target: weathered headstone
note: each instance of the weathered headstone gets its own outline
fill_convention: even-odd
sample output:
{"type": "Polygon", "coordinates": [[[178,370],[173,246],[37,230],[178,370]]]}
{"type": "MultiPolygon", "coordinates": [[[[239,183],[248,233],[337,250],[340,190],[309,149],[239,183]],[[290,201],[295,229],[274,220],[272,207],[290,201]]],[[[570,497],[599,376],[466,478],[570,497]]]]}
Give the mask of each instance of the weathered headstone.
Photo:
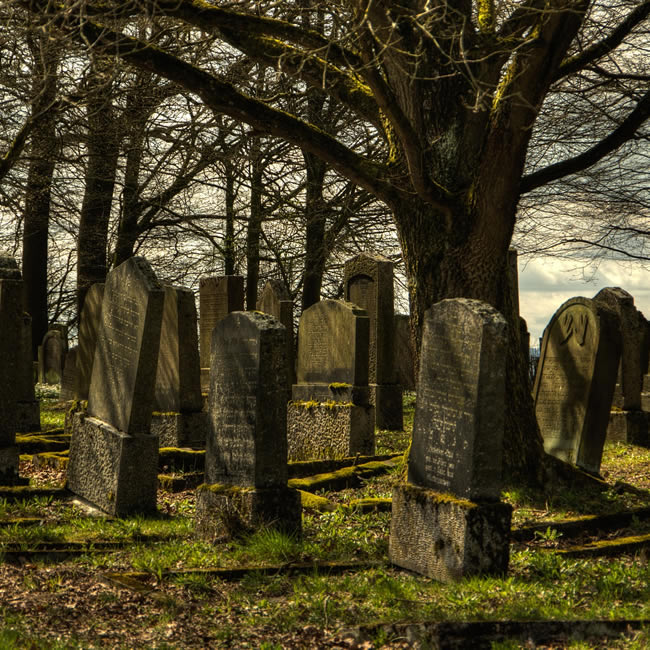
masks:
{"type": "Polygon", "coordinates": [[[294,534],[301,531],[301,506],[299,493],[287,487],[286,392],[287,367],[285,330],[283,326],[271,316],[256,312],[235,312],[220,321],[213,330],[211,376],[209,399],[210,431],[206,445],[205,482],[197,493],[197,528],[202,535],[209,537],[227,536],[268,524],[294,534]]]}
{"type": "Polygon", "coordinates": [[[292,399],[288,408],[289,460],[347,457],[357,454],[369,455],[374,453],[374,409],[369,399],[368,380],[368,352],[369,320],[364,310],[350,303],[333,300],[324,300],[305,310],[300,318],[297,370],[297,382],[292,389],[292,399]]]}
{"type": "Polygon", "coordinates": [[[60,398],[61,401],[70,401],[75,399],[76,389],[77,365],[78,347],[74,347],[69,349],[66,355],[65,360],[63,374],[61,381],[60,398]]]}
{"type": "Polygon", "coordinates": [[[105,285],[101,283],[95,283],[89,288],[85,297],[80,319],[78,343],[76,397],[80,400],[87,400],[88,397],[97,340],[97,333],[100,325],[104,290],[105,285]]]}
{"type": "Polygon", "coordinates": [[[0,255],[0,485],[11,485],[20,482],[18,474],[19,452],[15,442],[15,436],[17,421],[17,403],[20,398],[20,383],[15,380],[24,372],[22,366],[25,359],[22,346],[24,321],[23,302],[23,286],[22,277],[15,260],[9,255],[0,255]]]}
{"type": "Polygon", "coordinates": [[[199,286],[200,348],[201,386],[203,392],[207,392],[209,386],[210,350],[212,331],[218,322],[230,312],[244,310],[244,276],[230,275],[227,276],[214,276],[201,278],[199,286]]]}
{"type": "Polygon", "coordinates": [[[78,412],[74,417],[68,472],[68,488],[110,514],[121,516],[138,511],[154,511],[156,506],[158,455],[158,439],[150,431],[164,297],[164,291],[145,258],[132,257],[111,271],[105,285],[101,322],[99,327],[88,402],[87,415],[78,412]]]}
{"type": "Polygon", "coordinates": [[[397,383],[401,385],[404,390],[411,391],[415,391],[415,367],[414,358],[411,340],[410,317],[406,314],[395,314],[395,334],[394,355],[396,378],[397,383]]]}
{"type": "Polygon", "coordinates": [[[23,312],[22,319],[22,337],[20,342],[21,350],[21,361],[18,368],[16,377],[17,411],[16,433],[40,431],[40,403],[35,397],[34,382],[35,384],[34,368],[32,357],[32,336],[31,317],[23,312]]]}
{"type": "Polygon", "coordinates": [[[544,332],[533,392],[537,419],[543,439],[546,452],[564,461],[575,464],[593,474],[599,471],[619,362],[621,346],[618,319],[615,313],[601,303],[580,297],[565,302],[552,317],[544,332]]]}
{"type": "Polygon", "coordinates": [[[288,390],[290,395],[291,386],[295,381],[295,363],[293,325],[293,302],[283,282],[276,279],[267,280],[257,304],[257,310],[274,316],[286,328],[288,371],[288,390]]]}
{"type": "Polygon", "coordinates": [[[40,383],[57,384],[61,382],[68,347],[67,340],[60,328],[51,328],[45,335],[39,350],[39,379],[40,383]]]}
{"type": "Polygon", "coordinates": [[[502,446],[505,408],[505,362],[507,351],[507,325],[504,317],[487,304],[469,298],[440,301],[425,313],[412,445],[409,456],[408,483],[394,487],[389,552],[392,563],[442,581],[449,581],[472,575],[505,573],[508,565],[511,506],[500,503],[502,446]]]}
{"type": "Polygon", "coordinates": [[[207,417],[202,410],[203,400],[201,395],[196,306],[193,292],[188,288],[167,286],[165,290],[165,299],[156,377],[153,415],[151,429],[158,436],[160,447],[182,447],[186,446],[203,447],[206,439],[207,417]]]}
{"type": "Polygon", "coordinates": [[[345,300],[355,304],[365,310],[369,319],[369,374],[370,400],[375,408],[375,426],[380,429],[403,429],[402,388],[396,381],[394,362],[395,339],[394,334],[394,308],[393,263],[382,256],[362,253],[346,262],[344,269],[344,288],[345,300]]]}

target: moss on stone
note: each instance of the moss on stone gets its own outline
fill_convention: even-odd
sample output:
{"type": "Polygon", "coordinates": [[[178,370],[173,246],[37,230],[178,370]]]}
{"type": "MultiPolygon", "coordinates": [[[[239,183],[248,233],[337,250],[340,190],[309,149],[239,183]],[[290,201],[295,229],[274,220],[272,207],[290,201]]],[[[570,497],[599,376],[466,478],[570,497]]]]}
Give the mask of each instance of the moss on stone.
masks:
{"type": "Polygon", "coordinates": [[[304,509],[315,510],[321,512],[330,512],[336,510],[336,505],[326,498],[321,496],[316,495],[306,491],[300,490],[299,491],[301,499],[301,504],[304,509]]]}
{"type": "Polygon", "coordinates": [[[461,508],[469,509],[478,507],[478,504],[468,500],[460,498],[452,494],[439,492],[431,489],[418,486],[408,483],[400,484],[401,489],[410,494],[412,498],[418,501],[423,501],[439,503],[447,503],[454,504],[461,508]]]}
{"type": "Polygon", "coordinates": [[[253,492],[255,488],[228,485],[219,483],[211,484],[204,483],[197,487],[197,491],[208,491],[214,494],[217,494],[229,496],[233,496],[241,494],[253,492]]]}

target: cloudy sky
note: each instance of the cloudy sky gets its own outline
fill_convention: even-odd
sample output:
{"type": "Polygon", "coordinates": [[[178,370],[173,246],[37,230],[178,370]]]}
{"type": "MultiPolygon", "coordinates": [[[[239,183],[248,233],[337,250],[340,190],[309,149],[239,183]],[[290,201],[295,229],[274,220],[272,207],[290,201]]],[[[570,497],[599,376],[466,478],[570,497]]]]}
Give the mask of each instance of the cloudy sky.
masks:
{"type": "Polygon", "coordinates": [[[519,258],[520,313],[527,322],[531,338],[531,346],[538,346],[538,338],[542,336],[543,330],[553,314],[564,301],[576,296],[591,298],[603,287],[620,287],[630,293],[635,299],[635,306],[643,313],[646,318],[650,318],[650,271],[637,262],[619,262],[608,260],[601,262],[597,269],[585,268],[578,263],[550,258],[539,258],[529,261],[519,258]]]}

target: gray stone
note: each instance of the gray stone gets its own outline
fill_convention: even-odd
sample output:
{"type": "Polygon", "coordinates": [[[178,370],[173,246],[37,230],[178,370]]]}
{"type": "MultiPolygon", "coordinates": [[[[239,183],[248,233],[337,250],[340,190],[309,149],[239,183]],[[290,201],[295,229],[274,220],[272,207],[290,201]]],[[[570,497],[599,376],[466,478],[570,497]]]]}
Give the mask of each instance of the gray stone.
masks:
{"type": "Polygon", "coordinates": [[[65,359],[63,374],[61,381],[60,398],[61,401],[70,401],[75,399],[76,390],[77,362],[78,348],[76,346],[68,350],[65,359]]]}
{"type": "Polygon", "coordinates": [[[451,582],[466,577],[482,575],[503,575],[507,572],[509,561],[509,542],[512,506],[500,502],[478,504],[408,484],[395,487],[393,491],[389,552],[391,563],[443,582],[451,582]]]}
{"type": "Polygon", "coordinates": [[[154,404],[154,410],[158,412],[189,413],[201,411],[203,403],[201,394],[196,309],[193,292],[189,289],[178,287],[165,287],[165,299],[156,377],[154,404]]]}
{"type": "Polygon", "coordinates": [[[291,385],[296,382],[295,367],[295,362],[293,326],[293,302],[289,293],[282,281],[275,279],[271,279],[266,282],[260,297],[257,302],[257,310],[273,316],[285,327],[286,333],[287,356],[288,366],[288,396],[290,395],[291,385]]]}
{"type": "Polygon", "coordinates": [[[54,384],[60,383],[63,376],[63,372],[68,346],[67,341],[60,329],[49,329],[45,335],[39,350],[39,380],[41,383],[54,384]]]}
{"type": "Polygon", "coordinates": [[[615,313],[600,302],[578,297],[565,302],[554,315],[545,329],[533,392],[537,419],[543,438],[546,452],[592,473],[599,473],[619,362],[621,345],[618,319],[615,313]]]}
{"type": "Polygon", "coordinates": [[[440,301],[425,313],[412,443],[409,458],[408,481],[414,484],[473,500],[498,500],[501,488],[502,445],[505,407],[505,362],[507,351],[507,325],[504,317],[487,304],[469,298],[440,301]]]}
{"type": "Polygon", "coordinates": [[[68,488],[114,516],[155,510],[157,485],[158,439],[150,431],[164,297],[164,291],[145,258],[133,257],[111,271],[105,285],[101,322],[99,327],[86,416],[81,410],[72,416],[72,435],[68,468],[68,488]]]}
{"type": "Polygon", "coordinates": [[[369,360],[368,379],[370,387],[371,402],[374,406],[376,428],[384,429],[403,429],[403,420],[401,387],[397,384],[394,363],[395,340],[394,333],[394,308],[393,263],[382,256],[362,253],[346,262],[344,269],[344,292],[345,300],[355,304],[365,310],[369,320],[369,360]]]}
{"type": "Polygon", "coordinates": [[[645,447],[650,447],[650,413],[641,410],[629,411],[618,411],[612,410],[609,415],[606,440],[608,442],[617,442],[635,445],[645,447]]]}
{"type": "Polygon", "coordinates": [[[288,406],[289,460],[303,460],[374,453],[374,408],[370,402],[368,384],[368,354],[369,320],[364,311],[354,304],[325,299],[305,311],[300,319],[297,376],[298,383],[293,386],[292,399],[288,406]]]}
{"type": "Polygon", "coordinates": [[[416,387],[415,365],[414,356],[411,340],[410,319],[409,315],[405,314],[395,314],[395,334],[394,355],[396,378],[397,383],[402,386],[404,390],[411,391],[415,391],[416,387]]]}
{"type": "Polygon", "coordinates": [[[89,288],[86,295],[80,318],[78,341],[76,397],[81,400],[87,400],[88,396],[97,341],[97,335],[101,319],[104,289],[105,285],[101,283],[95,283],[89,288]]]}
{"type": "Polygon", "coordinates": [[[159,413],[155,412],[152,414],[151,433],[158,437],[160,448],[167,447],[188,447],[198,449],[205,449],[206,439],[209,428],[209,421],[208,414],[202,410],[198,412],[168,413],[159,413]]]}
{"type": "Polygon", "coordinates": [[[286,390],[287,365],[285,329],[275,318],[259,312],[234,312],[219,322],[213,330],[211,376],[209,399],[210,430],[206,446],[205,471],[206,485],[197,492],[197,528],[203,536],[211,538],[252,530],[262,525],[268,525],[298,534],[301,529],[300,494],[287,488],[286,390]]]}
{"type": "Polygon", "coordinates": [[[217,323],[228,314],[234,311],[244,310],[244,276],[230,275],[232,276],[215,276],[201,278],[199,286],[199,305],[201,386],[203,391],[207,392],[209,386],[210,348],[212,337],[212,332],[217,323]]]}

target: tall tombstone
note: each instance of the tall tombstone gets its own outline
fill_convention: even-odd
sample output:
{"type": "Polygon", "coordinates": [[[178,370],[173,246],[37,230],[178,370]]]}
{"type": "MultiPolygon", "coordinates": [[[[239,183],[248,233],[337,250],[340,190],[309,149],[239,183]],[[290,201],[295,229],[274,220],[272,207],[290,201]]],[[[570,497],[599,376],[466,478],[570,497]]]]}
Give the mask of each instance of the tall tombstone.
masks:
{"type": "Polygon", "coordinates": [[[618,316],[602,303],[578,296],[565,302],[552,317],[544,332],[533,392],[536,414],[546,452],[564,461],[572,463],[589,472],[599,472],[619,363],[621,346],[618,316]]]}
{"type": "Polygon", "coordinates": [[[38,350],[39,356],[39,381],[42,383],[53,384],[57,384],[61,382],[65,363],[65,359],[68,349],[67,339],[63,331],[58,328],[50,328],[46,333],[38,350]]]}
{"type": "Polygon", "coordinates": [[[410,317],[408,314],[395,314],[395,324],[394,328],[395,334],[394,356],[396,377],[397,383],[401,385],[404,390],[411,391],[415,391],[415,366],[413,350],[411,338],[410,317]]]}
{"type": "Polygon", "coordinates": [[[121,517],[134,512],[154,511],[156,507],[158,456],[158,438],[150,432],[164,298],[164,291],[147,260],[134,256],[112,270],[107,277],[90,387],[87,414],[77,413],[73,416],[72,433],[68,471],[68,488],[110,514],[121,517]]]}
{"type": "Polygon", "coordinates": [[[40,418],[40,402],[35,398],[34,380],[34,368],[32,356],[32,320],[30,315],[23,312],[20,345],[21,361],[18,368],[18,373],[15,379],[17,384],[17,412],[16,433],[41,431],[40,418]]]}
{"type": "Polygon", "coordinates": [[[647,368],[648,348],[648,324],[642,313],[635,308],[633,295],[618,287],[610,287],[600,290],[592,300],[603,304],[613,310],[619,317],[621,340],[621,355],[607,431],[607,440],[646,445],[650,442],[648,434],[649,415],[642,411],[642,402],[643,378],[647,368]]]}
{"type": "Polygon", "coordinates": [[[233,312],[214,327],[212,344],[211,383],[209,394],[210,431],[206,446],[205,483],[197,493],[197,528],[202,535],[211,538],[226,536],[268,525],[294,534],[301,532],[301,505],[299,492],[287,487],[286,388],[287,365],[285,329],[275,318],[258,312],[233,312]]]}
{"type": "Polygon", "coordinates": [[[18,379],[24,371],[23,366],[25,359],[22,343],[24,339],[23,284],[22,277],[15,259],[8,255],[0,254],[0,436],[0,485],[12,485],[23,482],[18,476],[19,460],[19,451],[15,441],[15,436],[18,417],[17,403],[21,396],[21,387],[18,379]]]}
{"type": "Polygon", "coordinates": [[[87,400],[88,397],[97,340],[97,335],[101,318],[103,299],[105,285],[101,283],[96,283],[88,287],[80,317],[77,363],[76,396],[79,400],[87,400]]]}
{"type": "Polygon", "coordinates": [[[504,317],[486,303],[466,298],[440,301],[425,313],[413,435],[408,465],[408,483],[394,487],[389,548],[391,563],[446,582],[478,574],[501,574],[506,572],[509,560],[510,506],[500,502],[505,402],[505,362],[507,354],[507,325],[504,317]]]}
{"type": "Polygon", "coordinates": [[[160,447],[205,446],[207,421],[206,414],[202,412],[203,399],[201,394],[196,305],[193,292],[189,288],[166,286],[165,291],[165,298],[155,385],[154,410],[152,421],[152,432],[158,435],[160,447]]]}
{"type": "Polygon", "coordinates": [[[394,332],[394,308],[393,263],[382,256],[362,253],[344,263],[344,290],[345,300],[357,305],[366,311],[369,319],[369,375],[370,399],[375,408],[375,426],[380,429],[403,429],[402,387],[397,383],[394,362],[395,341],[394,332]]]}
{"type": "Polygon", "coordinates": [[[291,386],[295,381],[296,377],[295,372],[295,361],[293,327],[293,302],[283,282],[276,279],[270,279],[266,283],[260,296],[257,302],[257,310],[274,316],[286,328],[286,338],[288,369],[288,390],[290,395],[291,386]]]}
{"type": "Polygon", "coordinates": [[[297,382],[292,388],[292,399],[288,407],[289,460],[302,460],[322,458],[340,458],[357,454],[374,454],[374,408],[370,402],[368,384],[368,356],[369,322],[366,312],[354,304],[333,300],[324,300],[305,310],[300,318],[297,369],[297,382]]]}
{"type": "Polygon", "coordinates": [[[201,384],[203,392],[207,392],[209,386],[210,350],[212,331],[218,322],[231,312],[244,309],[244,276],[232,275],[225,276],[214,276],[201,278],[199,286],[200,348],[201,384]]]}

